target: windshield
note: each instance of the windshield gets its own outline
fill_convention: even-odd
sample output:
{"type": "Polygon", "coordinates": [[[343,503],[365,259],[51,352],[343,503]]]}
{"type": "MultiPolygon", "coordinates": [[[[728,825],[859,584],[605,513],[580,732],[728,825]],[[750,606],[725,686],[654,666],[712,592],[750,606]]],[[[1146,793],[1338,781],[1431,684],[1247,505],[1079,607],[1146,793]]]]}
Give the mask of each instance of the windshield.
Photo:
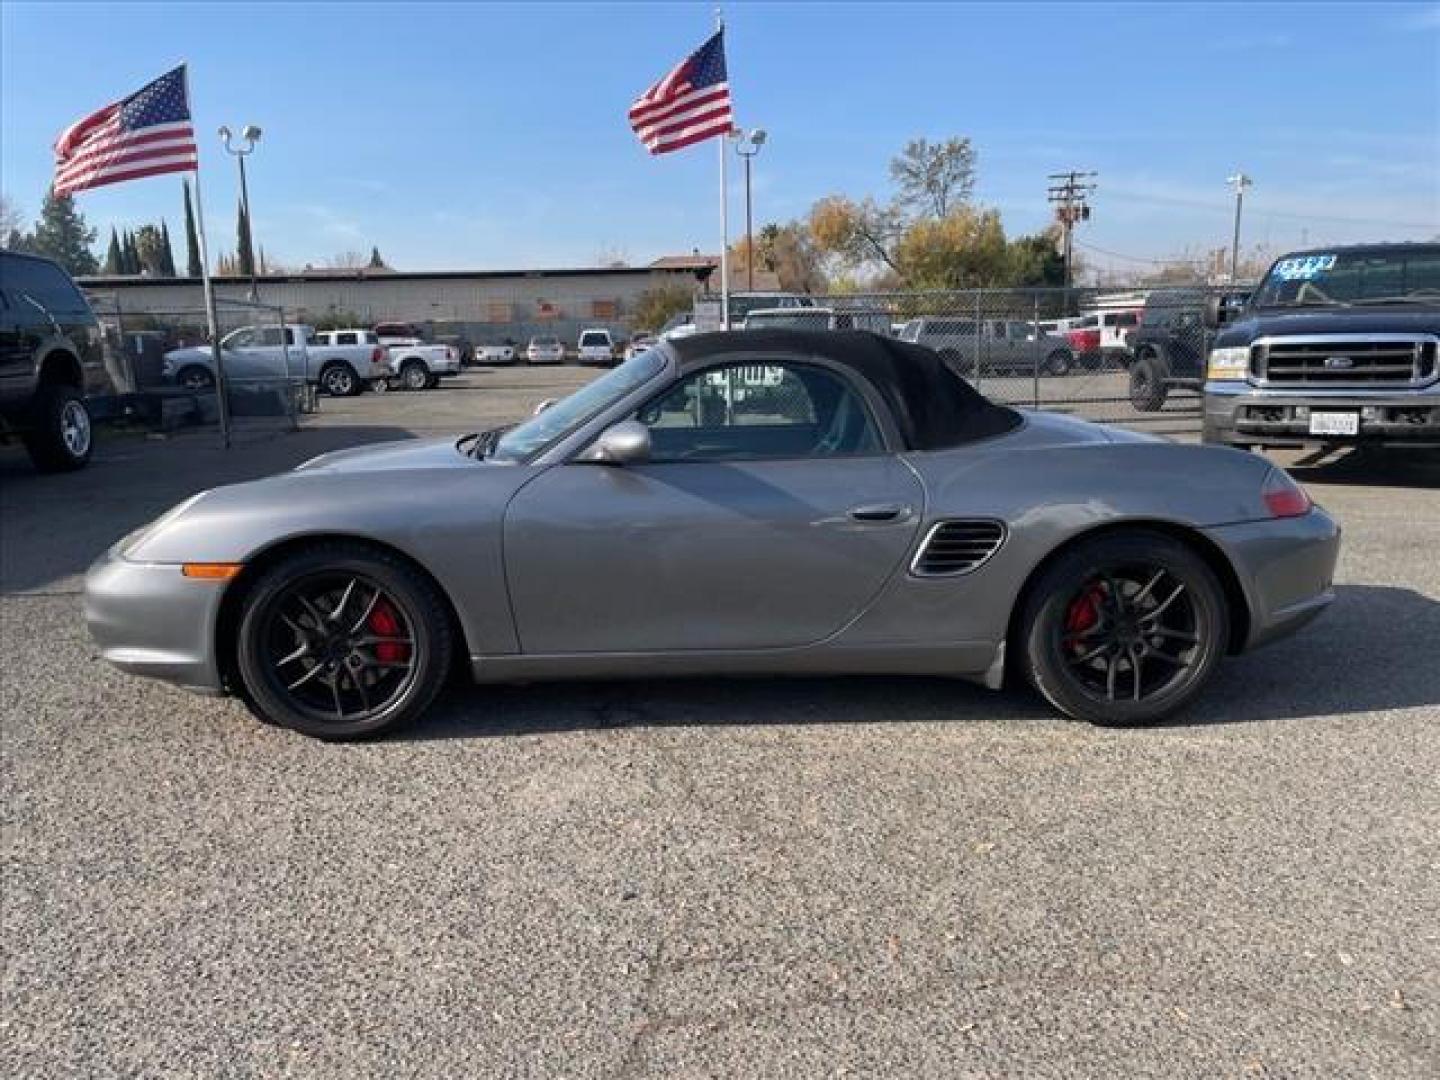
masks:
{"type": "Polygon", "coordinates": [[[1257,291],[1254,303],[1257,308],[1318,305],[1342,305],[1371,302],[1421,300],[1440,303],[1440,248],[1426,246],[1391,250],[1320,253],[1288,256],[1276,261],[1257,291]]]}
{"type": "Polygon", "coordinates": [[[565,433],[596,415],[658,374],[666,364],[663,354],[657,350],[647,350],[636,355],[508,432],[497,441],[490,457],[496,460],[514,462],[524,461],[565,433]]]}

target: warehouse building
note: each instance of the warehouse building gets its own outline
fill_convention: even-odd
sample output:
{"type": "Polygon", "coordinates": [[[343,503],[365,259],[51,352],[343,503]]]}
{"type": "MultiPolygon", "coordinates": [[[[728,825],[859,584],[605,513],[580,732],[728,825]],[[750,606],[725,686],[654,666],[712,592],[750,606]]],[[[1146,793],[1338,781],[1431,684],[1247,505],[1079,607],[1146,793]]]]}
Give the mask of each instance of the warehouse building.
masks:
{"type": "MultiPolygon", "coordinates": [[[[283,308],[287,322],[310,323],[354,320],[365,327],[378,322],[410,322],[437,332],[463,334],[478,343],[510,339],[519,342],[537,334],[551,334],[573,344],[581,328],[602,326],[623,337],[640,328],[632,324],[637,303],[648,290],[677,286],[703,291],[719,260],[697,255],[665,258],[645,267],[599,267],[554,270],[397,272],[386,270],[326,270],[260,278],[257,284],[258,302],[270,308],[283,308]]],[[[203,322],[204,300],[200,278],[96,277],[79,279],[102,315],[151,316],[159,323],[203,322]]],[[[213,278],[224,324],[266,320],[259,310],[250,321],[243,306],[251,289],[247,278],[213,278]]]]}

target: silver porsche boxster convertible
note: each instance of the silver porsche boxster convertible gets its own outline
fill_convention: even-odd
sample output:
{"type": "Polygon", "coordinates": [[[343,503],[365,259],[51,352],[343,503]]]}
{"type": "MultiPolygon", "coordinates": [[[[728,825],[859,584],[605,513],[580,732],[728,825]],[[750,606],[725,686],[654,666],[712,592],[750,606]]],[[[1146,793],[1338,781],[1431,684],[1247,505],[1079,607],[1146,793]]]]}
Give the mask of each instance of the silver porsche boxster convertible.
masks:
{"type": "Polygon", "coordinates": [[[85,616],[105,658],[122,669],[209,693],[237,693],[260,717],[324,739],[368,736],[418,717],[458,666],[483,683],[570,678],[735,674],[921,673],[963,677],[993,688],[1024,679],[1064,714],[1101,724],[1140,724],[1176,712],[1200,691],[1223,657],[1298,629],[1330,603],[1340,530],[1281,469],[1241,451],[1184,445],[1042,412],[1020,412],[988,402],[930,349],[868,334],[771,330],[699,335],[654,346],[518,425],[449,439],[403,442],[325,454],[284,475],[202,492],[116,544],[87,574],[85,616]]]}

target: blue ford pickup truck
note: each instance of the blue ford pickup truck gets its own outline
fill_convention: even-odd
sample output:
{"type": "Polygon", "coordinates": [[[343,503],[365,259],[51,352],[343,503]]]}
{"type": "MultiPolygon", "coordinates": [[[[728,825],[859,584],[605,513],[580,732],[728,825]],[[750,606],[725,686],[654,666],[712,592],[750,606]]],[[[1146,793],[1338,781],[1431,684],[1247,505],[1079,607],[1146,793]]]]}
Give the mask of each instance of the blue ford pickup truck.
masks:
{"type": "Polygon", "coordinates": [[[1246,305],[1226,322],[1223,311],[1212,309],[1206,317],[1219,326],[1209,353],[1204,391],[1204,441],[1243,447],[1370,445],[1436,450],[1440,442],[1440,244],[1394,243],[1309,250],[1278,258],[1246,305]]]}

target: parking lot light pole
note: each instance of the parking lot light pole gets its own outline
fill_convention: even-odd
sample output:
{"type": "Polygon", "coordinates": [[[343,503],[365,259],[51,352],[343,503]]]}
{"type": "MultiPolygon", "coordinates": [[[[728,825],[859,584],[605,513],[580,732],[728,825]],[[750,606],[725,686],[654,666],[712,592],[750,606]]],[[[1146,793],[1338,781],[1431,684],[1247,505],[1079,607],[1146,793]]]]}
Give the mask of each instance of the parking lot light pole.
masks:
{"type": "Polygon", "coordinates": [[[739,130],[735,136],[737,154],[743,158],[745,166],[746,247],[747,267],[747,291],[754,292],[754,258],[751,171],[751,160],[757,155],[768,137],[764,129],[757,128],[747,131],[739,130]]]}
{"type": "Polygon", "coordinates": [[[1234,187],[1236,197],[1233,236],[1230,266],[1230,282],[1232,286],[1238,279],[1238,254],[1240,239],[1241,217],[1244,191],[1253,185],[1253,180],[1241,171],[1227,179],[1227,183],[1234,187]]]}
{"type": "Polygon", "coordinates": [[[258,301],[258,286],[254,254],[253,220],[251,216],[248,194],[245,159],[254,149],[261,137],[261,129],[255,125],[246,125],[241,132],[241,138],[245,140],[244,145],[239,147],[232,145],[232,133],[228,126],[221,126],[218,131],[227,152],[236,158],[239,166],[241,193],[241,203],[245,217],[250,250],[248,254],[250,263],[250,278],[249,299],[252,303],[258,301]]]}

